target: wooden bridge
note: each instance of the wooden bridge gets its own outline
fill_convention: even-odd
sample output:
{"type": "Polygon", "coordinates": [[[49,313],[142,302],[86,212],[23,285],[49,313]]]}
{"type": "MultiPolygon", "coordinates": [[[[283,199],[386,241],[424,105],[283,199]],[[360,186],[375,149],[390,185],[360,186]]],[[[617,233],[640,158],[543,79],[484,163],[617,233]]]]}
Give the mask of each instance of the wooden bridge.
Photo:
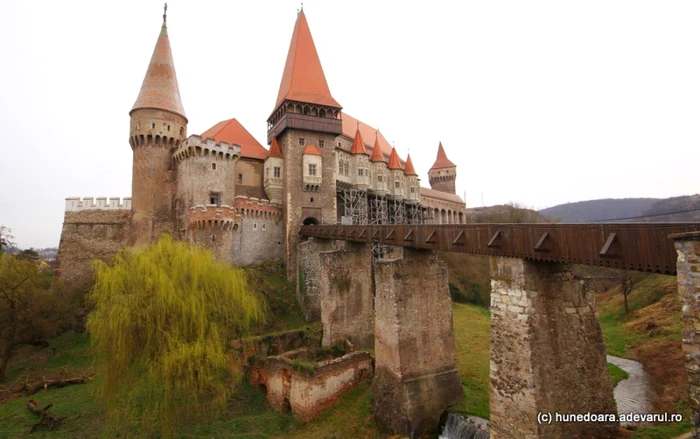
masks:
{"type": "Polygon", "coordinates": [[[700,231],[700,223],[631,223],[559,224],[474,224],[452,225],[321,225],[303,226],[300,233],[304,237],[311,237],[456,252],[461,252],[482,255],[520,258],[530,260],[574,264],[582,264],[676,275],[676,263],[677,255],[671,235],[700,231]]]}

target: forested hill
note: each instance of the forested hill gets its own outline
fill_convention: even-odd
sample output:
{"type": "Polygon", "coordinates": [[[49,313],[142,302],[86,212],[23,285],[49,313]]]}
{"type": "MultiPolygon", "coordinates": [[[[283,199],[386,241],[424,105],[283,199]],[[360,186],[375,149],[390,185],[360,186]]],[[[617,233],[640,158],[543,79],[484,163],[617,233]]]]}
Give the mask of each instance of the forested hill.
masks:
{"type": "Polygon", "coordinates": [[[663,199],[649,198],[602,199],[563,204],[540,210],[540,214],[550,217],[558,217],[565,223],[593,222],[620,218],[645,217],[624,220],[628,222],[675,222],[684,221],[689,222],[700,221],[700,194],[689,196],[683,196],[663,199]],[[668,214],[672,212],[680,212],[696,210],[691,212],[668,214]]]}

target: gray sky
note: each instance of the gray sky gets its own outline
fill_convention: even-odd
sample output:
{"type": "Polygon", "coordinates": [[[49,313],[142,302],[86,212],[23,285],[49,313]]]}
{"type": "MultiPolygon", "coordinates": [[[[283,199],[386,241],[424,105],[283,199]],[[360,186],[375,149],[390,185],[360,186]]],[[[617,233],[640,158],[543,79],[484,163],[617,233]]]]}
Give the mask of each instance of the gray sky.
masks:
{"type": "MultiPolygon", "coordinates": [[[[303,6],[333,95],[350,115],[376,127],[395,145],[403,159],[409,149],[424,186],[441,139],[449,158],[458,165],[458,194],[465,194],[468,207],[490,205],[514,201],[536,208],[582,200],[611,197],[666,197],[700,192],[698,125],[700,118],[699,1],[575,1],[333,1],[307,0],[303,6]]],[[[129,111],[137,96],[160,29],[162,1],[0,1],[0,224],[12,228],[20,247],[58,245],[66,196],[130,196],[132,152],[128,143],[129,111]]],[[[190,134],[200,133],[221,120],[235,116],[264,145],[267,119],[274,106],[299,2],[293,1],[170,1],[168,27],[190,134]]]]}

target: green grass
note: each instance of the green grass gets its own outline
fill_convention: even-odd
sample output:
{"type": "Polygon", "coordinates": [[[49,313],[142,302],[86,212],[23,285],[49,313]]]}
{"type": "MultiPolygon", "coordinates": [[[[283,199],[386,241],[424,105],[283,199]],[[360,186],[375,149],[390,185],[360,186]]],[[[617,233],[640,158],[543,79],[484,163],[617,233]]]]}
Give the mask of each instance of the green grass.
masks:
{"type": "Polygon", "coordinates": [[[692,427],[690,423],[685,418],[684,421],[680,423],[674,424],[644,427],[639,427],[633,434],[632,439],[672,439],[690,431],[692,427]]]}
{"type": "Polygon", "coordinates": [[[629,378],[629,374],[612,363],[608,363],[608,370],[612,381],[613,387],[617,385],[621,381],[625,379],[629,378]]]}
{"type": "Polygon", "coordinates": [[[489,419],[489,382],[490,334],[490,316],[486,309],[473,305],[453,303],[453,316],[455,341],[457,352],[457,364],[465,395],[465,399],[450,410],[465,413],[489,419]]]}

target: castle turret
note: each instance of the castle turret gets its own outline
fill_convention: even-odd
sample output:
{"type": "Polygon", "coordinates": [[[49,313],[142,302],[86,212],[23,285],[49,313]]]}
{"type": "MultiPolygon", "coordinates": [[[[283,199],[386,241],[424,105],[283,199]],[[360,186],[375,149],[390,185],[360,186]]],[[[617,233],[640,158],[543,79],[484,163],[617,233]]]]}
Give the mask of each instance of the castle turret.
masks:
{"type": "Polygon", "coordinates": [[[388,167],[391,179],[389,193],[394,195],[395,198],[400,199],[404,198],[404,173],[397,153],[395,148],[392,148],[391,154],[389,160],[388,167]]]}
{"type": "Polygon", "coordinates": [[[269,157],[265,160],[264,171],[264,188],[270,202],[274,203],[281,204],[282,200],[284,165],[283,155],[282,154],[277,139],[273,138],[269,153],[269,157]]]}
{"type": "Polygon", "coordinates": [[[379,194],[386,194],[389,188],[389,175],[386,162],[379,143],[379,138],[377,133],[370,160],[372,169],[372,189],[379,194]]]}
{"type": "Polygon", "coordinates": [[[341,106],[331,95],[303,9],[297,16],[274,110],[268,120],[268,143],[276,137],[285,163],[282,197],[285,203],[283,245],[288,279],[296,278],[296,248],[299,241],[299,230],[302,224],[335,223],[337,214],[336,204],[335,155],[336,137],[342,133],[341,106]],[[305,148],[310,145],[317,151],[312,154],[305,148]],[[324,184],[312,183],[318,180],[324,184]],[[316,163],[316,168],[308,168],[316,163]]]}
{"type": "Polygon", "coordinates": [[[437,157],[435,162],[429,171],[429,182],[432,189],[447,193],[456,194],[456,165],[449,160],[446,155],[441,142],[440,141],[438,149],[437,157]]]}
{"type": "Polygon", "coordinates": [[[406,184],[406,195],[407,201],[414,202],[420,202],[420,197],[418,175],[415,170],[411,160],[410,153],[407,157],[405,168],[404,172],[406,184]]]}
{"type": "Polygon", "coordinates": [[[359,121],[351,149],[352,159],[352,169],[355,171],[352,179],[358,189],[365,190],[369,189],[370,181],[369,154],[367,151],[359,127],[359,121]]]}
{"type": "Polygon", "coordinates": [[[187,121],[181,100],[166,24],[166,14],[164,13],[162,27],[137,99],[130,113],[130,142],[133,152],[132,203],[134,213],[132,238],[136,244],[145,243],[157,238],[163,232],[174,233],[175,216],[173,203],[176,187],[176,174],[173,163],[172,153],[186,137],[187,121]]]}

